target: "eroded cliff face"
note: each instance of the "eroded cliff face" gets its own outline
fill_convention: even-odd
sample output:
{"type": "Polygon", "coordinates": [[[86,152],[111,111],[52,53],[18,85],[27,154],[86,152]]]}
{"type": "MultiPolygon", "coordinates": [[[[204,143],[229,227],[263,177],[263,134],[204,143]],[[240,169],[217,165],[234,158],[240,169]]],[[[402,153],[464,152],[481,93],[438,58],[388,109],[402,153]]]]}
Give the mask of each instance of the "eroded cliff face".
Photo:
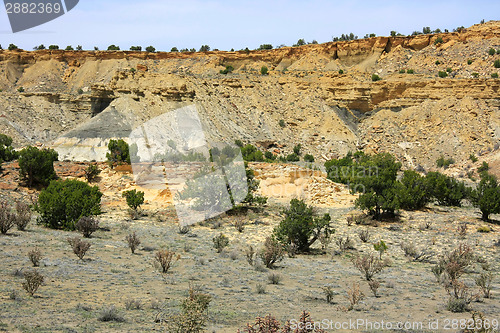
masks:
{"type": "Polygon", "coordinates": [[[498,71],[492,64],[500,55],[488,55],[489,48],[500,49],[500,21],[474,26],[462,32],[410,37],[380,37],[353,41],[289,47],[269,51],[181,53],[57,51],[0,51],[0,127],[0,131],[13,137],[18,145],[41,143],[57,147],[64,159],[104,159],[106,143],[110,138],[123,137],[133,128],[157,116],[184,106],[195,104],[210,141],[230,142],[236,139],[258,144],[276,153],[289,152],[295,144],[301,143],[305,153],[311,153],[320,160],[342,155],[350,150],[389,151],[395,154],[408,166],[431,165],[439,155],[452,156],[465,161],[470,153],[495,155],[500,136],[499,107],[500,79],[491,78],[491,74],[498,71]],[[226,75],[218,73],[227,66],[234,66],[234,71],[226,75]],[[448,78],[439,78],[437,72],[449,69],[448,78]],[[260,75],[261,66],[269,67],[269,75],[260,75]],[[370,77],[375,73],[382,77],[381,81],[373,82],[370,77]],[[413,69],[415,74],[399,74],[402,69],[413,69]],[[284,120],[285,126],[279,126],[280,120],[284,120]],[[444,43],[436,43],[439,37],[444,43]]]}

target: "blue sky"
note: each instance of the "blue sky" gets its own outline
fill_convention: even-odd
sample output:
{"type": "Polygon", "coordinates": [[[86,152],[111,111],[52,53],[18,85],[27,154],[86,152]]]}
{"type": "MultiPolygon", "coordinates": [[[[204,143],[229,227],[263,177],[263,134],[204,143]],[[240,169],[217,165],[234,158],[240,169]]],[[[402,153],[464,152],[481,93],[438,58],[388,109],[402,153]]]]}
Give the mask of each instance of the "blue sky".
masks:
{"type": "Polygon", "coordinates": [[[407,35],[425,26],[450,30],[462,25],[466,27],[477,23],[481,20],[500,20],[500,1],[407,1],[395,0],[379,1],[279,0],[211,0],[207,1],[201,0],[147,0],[143,1],[117,0],[96,1],[92,0],[81,0],[77,7],[62,17],[38,27],[26,31],[12,34],[4,7],[0,9],[0,44],[5,48],[10,42],[28,50],[39,44],[56,44],[61,47],[81,45],[86,49],[93,49],[94,45],[104,50],[110,44],[117,44],[123,49],[129,49],[130,45],[154,46],[159,50],[170,50],[173,46],[199,49],[203,43],[222,50],[249,48],[253,49],[264,43],[292,45],[300,38],[310,41],[327,42],[334,36],[352,32],[361,37],[368,33],[387,36],[392,29],[407,35]]]}

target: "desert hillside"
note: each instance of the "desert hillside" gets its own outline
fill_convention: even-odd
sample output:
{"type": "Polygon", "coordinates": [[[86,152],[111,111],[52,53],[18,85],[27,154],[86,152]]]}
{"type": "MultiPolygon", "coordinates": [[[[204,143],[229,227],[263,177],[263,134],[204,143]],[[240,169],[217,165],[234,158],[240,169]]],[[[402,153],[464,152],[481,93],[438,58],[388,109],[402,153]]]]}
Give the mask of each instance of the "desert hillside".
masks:
{"type": "Polygon", "coordinates": [[[489,49],[500,50],[500,21],[490,21],[458,32],[398,37],[383,37],[256,51],[178,53],[174,52],[81,51],[43,50],[38,51],[0,50],[0,131],[12,137],[17,146],[39,143],[56,148],[63,159],[90,160],[104,160],[106,141],[113,137],[128,137],[131,129],[154,117],[187,105],[195,105],[210,141],[231,142],[237,139],[258,145],[277,153],[288,153],[297,142],[302,143],[304,153],[312,153],[320,162],[356,149],[372,152],[388,151],[396,155],[407,167],[431,167],[439,156],[452,157],[465,167],[468,156],[472,153],[491,163],[498,159],[500,130],[499,95],[500,80],[491,76],[499,71],[494,65],[500,54],[489,54],[489,49]],[[226,75],[219,72],[231,65],[235,69],[226,75]],[[268,75],[261,75],[262,66],[268,67],[268,75]],[[382,80],[372,81],[372,74],[378,75],[382,80]],[[439,77],[439,72],[447,73],[447,77],[439,77]]]}

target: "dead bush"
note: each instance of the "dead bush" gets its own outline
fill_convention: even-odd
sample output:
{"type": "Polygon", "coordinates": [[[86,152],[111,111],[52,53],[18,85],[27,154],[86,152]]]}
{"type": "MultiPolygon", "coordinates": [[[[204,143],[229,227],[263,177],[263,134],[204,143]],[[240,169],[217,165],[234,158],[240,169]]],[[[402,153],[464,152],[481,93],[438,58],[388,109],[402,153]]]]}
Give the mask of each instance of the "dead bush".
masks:
{"type": "Polygon", "coordinates": [[[429,252],[424,249],[425,250],[418,250],[415,245],[411,242],[408,243],[404,242],[399,245],[405,254],[406,257],[413,261],[423,262],[427,262],[432,258],[434,254],[429,252]]]}
{"type": "Polygon", "coordinates": [[[271,272],[268,276],[268,280],[270,284],[278,285],[281,281],[282,280],[282,276],[281,275],[277,273],[271,272]]]}
{"type": "Polygon", "coordinates": [[[160,250],[156,252],[155,257],[155,263],[158,269],[163,273],[167,273],[172,266],[174,262],[180,259],[180,258],[181,257],[174,252],[166,249],[164,250],[160,250]]]}
{"type": "Polygon", "coordinates": [[[333,302],[334,292],[331,286],[326,286],[322,288],[324,295],[325,293],[326,302],[330,304],[331,303],[333,302]]]}
{"type": "Polygon", "coordinates": [[[128,310],[138,310],[142,309],[143,306],[141,301],[136,299],[129,299],[125,301],[125,308],[128,310]]]}
{"type": "Polygon", "coordinates": [[[363,243],[367,243],[369,242],[371,237],[371,233],[370,230],[366,229],[362,230],[361,229],[358,233],[358,235],[360,239],[363,243]]]}
{"type": "Polygon", "coordinates": [[[247,262],[252,266],[253,266],[255,262],[254,258],[255,254],[255,251],[252,245],[249,245],[247,249],[245,251],[245,255],[247,259],[247,262]]]}
{"type": "Polygon", "coordinates": [[[75,224],[75,229],[80,232],[81,232],[84,237],[86,238],[90,238],[92,234],[93,233],[99,229],[99,220],[93,217],[89,216],[82,216],[75,224]]]}
{"type": "Polygon", "coordinates": [[[34,294],[38,289],[43,282],[44,282],[44,278],[42,274],[40,274],[37,270],[34,270],[25,272],[24,273],[25,282],[22,283],[23,288],[32,296],[34,296],[34,294]]]}
{"type": "Polygon", "coordinates": [[[267,237],[265,241],[263,249],[260,251],[259,256],[266,267],[270,268],[274,268],[275,263],[282,261],[284,257],[284,253],[283,246],[278,241],[271,237],[267,237]]]}
{"type": "Polygon", "coordinates": [[[34,248],[36,249],[31,250],[28,252],[28,256],[34,267],[38,267],[41,259],[43,258],[43,256],[41,252],[38,248],[34,248]]]}
{"type": "Polygon", "coordinates": [[[104,322],[124,322],[125,320],[123,317],[114,306],[113,306],[102,308],[98,316],[98,320],[104,322]]]}
{"type": "Polygon", "coordinates": [[[73,237],[75,238],[68,238],[67,240],[71,247],[72,247],[74,254],[76,254],[77,255],[79,259],[83,260],[83,258],[88,250],[90,249],[91,245],[90,243],[78,237],[73,237]]]}
{"type": "Polygon", "coordinates": [[[368,281],[368,282],[370,289],[375,297],[377,297],[377,293],[378,289],[380,286],[380,282],[376,280],[370,280],[372,281],[368,281]]]}
{"type": "Polygon", "coordinates": [[[240,219],[239,219],[234,222],[234,226],[238,232],[242,233],[244,230],[246,223],[244,220],[240,219]]]}
{"type": "Polygon", "coordinates": [[[16,226],[19,231],[25,231],[27,226],[31,220],[32,214],[32,213],[31,209],[29,205],[21,201],[17,201],[15,206],[17,214],[15,218],[15,222],[16,226]]]}
{"type": "Polygon", "coordinates": [[[353,310],[356,305],[364,298],[364,294],[362,292],[359,287],[359,283],[355,282],[353,282],[352,287],[347,289],[347,294],[346,298],[349,302],[350,303],[347,309],[348,311],[353,310]]]}
{"type": "Polygon", "coordinates": [[[350,238],[349,236],[344,237],[340,236],[341,237],[337,237],[335,242],[339,248],[340,252],[342,252],[342,253],[350,249],[353,249],[354,247],[354,243],[350,238]]]}
{"type": "Polygon", "coordinates": [[[331,237],[331,232],[330,232],[327,230],[326,230],[320,234],[318,238],[321,244],[321,247],[323,251],[326,251],[332,240],[331,237]]]}
{"type": "Polygon", "coordinates": [[[7,201],[3,200],[4,201],[0,201],[0,231],[2,234],[6,234],[13,226],[16,220],[16,216],[12,213],[11,208],[7,201]]]}
{"type": "Polygon", "coordinates": [[[141,242],[135,231],[134,232],[126,236],[126,240],[130,249],[132,253],[133,254],[134,254],[136,249],[141,243],[141,242]]]}
{"type": "Polygon", "coordinates": [[[221,253],[223,249],[229,245],[229,238],[222,233],[219,234],[219,235],[213,238],[214,249],[215,248],[217,252],[217,253],[221,253]]]}
{"type": "Polygon", "coordinates": [[[353,265],[362,273],[367,281],[371,281],[374,275],[380,273],[387,265],[386,263],[378,258],[372,254],[363,254],[365,255],[355,257],[352,260],[353,265]]]}
{"type": "Polygon", "coordinates": [[[457,228],[457,232],[458,236],[462,239],[465,239],[467,234],[468,228],[467,224],[463,223],[461,223],[457,228]]]}
{"type": "Polygon", "coordinates": [[[491,292],[491,287],[493,276],[491,272],[482,272],[475,280],[476,285],[481,289],[484,298],[490,298],[491,292]]]}

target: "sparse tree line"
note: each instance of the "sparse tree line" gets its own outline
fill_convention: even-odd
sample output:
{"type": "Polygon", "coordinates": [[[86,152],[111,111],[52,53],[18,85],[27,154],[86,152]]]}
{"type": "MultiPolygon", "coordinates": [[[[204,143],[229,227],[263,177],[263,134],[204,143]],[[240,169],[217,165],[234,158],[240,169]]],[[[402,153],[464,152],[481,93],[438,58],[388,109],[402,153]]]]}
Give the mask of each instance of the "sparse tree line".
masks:
{"type": "MultiPolygon", "coordinates": [[[[488,173],[487,162],[477,170],[481,179],[475,188],[468,187],[462,182],[438,172],[429,172],[424,176],[417,172],[412,170],[401,171],[401,163],[397,162],[393,156],[387,153],[382,153],[374,155],[367,155],[362,152],[348,153],[344,158],[327,161],[325,165],[329,179],[333,181],[348,184],[352,192],[360,194],[355,203],[357,207],[366,210],[376,219],[380,219],[384,216],[393,217],[398,209],[409,210],[415,210],[422,209],[431,202],[435,202],[439,205],[460,207],[464,200],[468,200],[472,205],[480,210],[484,221],[488,221],[490,215],[500,213],[500,186],[496,177],[488,173]]],[[[437,160],[437,166],[444,169],[455,162],[451,159],[446,159],[442,157],[437,160]]]]}

